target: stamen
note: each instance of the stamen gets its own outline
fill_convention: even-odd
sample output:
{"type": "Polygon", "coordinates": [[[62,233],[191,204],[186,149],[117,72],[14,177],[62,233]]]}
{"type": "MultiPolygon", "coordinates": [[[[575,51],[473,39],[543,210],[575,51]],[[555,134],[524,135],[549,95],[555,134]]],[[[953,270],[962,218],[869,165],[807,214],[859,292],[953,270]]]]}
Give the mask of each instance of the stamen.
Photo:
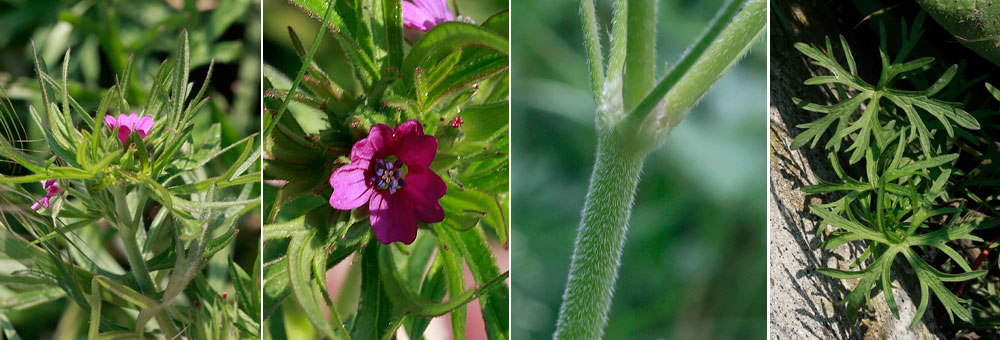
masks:
{"type": "Polygon", "coordinates": [[[370,184],[379,190],[386,190],[391,195],[396,193],[399,189],[404,187],[405,183],[404,179],[405,175],[404,168],[404,164],[401,160],[391,161],[383,159],[377,159],[375,164],[374,175],[370,177],[370,184]]]}

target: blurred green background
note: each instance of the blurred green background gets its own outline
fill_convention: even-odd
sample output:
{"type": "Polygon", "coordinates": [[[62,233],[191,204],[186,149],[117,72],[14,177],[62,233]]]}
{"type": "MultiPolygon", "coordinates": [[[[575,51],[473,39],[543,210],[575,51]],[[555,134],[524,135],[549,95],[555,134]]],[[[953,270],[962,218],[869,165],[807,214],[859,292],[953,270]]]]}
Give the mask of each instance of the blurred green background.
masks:
{"type": "MultiPolygon", "coordinates": [[[[765,205],[766,175],[766,50],[763,38],[746,58],[727,74],[672,132],[664,146],[647,158],[632,215],[605,339],[763,339],[766,331],[765,205]]],[[[512,8],[512,159],[512,335],[513,339],[552,339],[595,151],[594,106],[590,91],[577,1],[522,1],[512,8]]],[[[662,77],[664,62],[677,62],[684,50],[701,33],[724,1],[658,1],[657,78],[662,77]]],[[[596,1],[606,54],[613,0],[596,1]]]]}
{"type": "MultiPolygon", "coordinates": [[[[207,95],[212,97],[196,118],[195,140],[207,135],[210,124],[220,123],[222,128],[222,145],[228,145],[260,130],[260,40],[261,16],[259,0],[179,0],[134,1],[114,0],[0,0],[0,83],[9,97],[22,125],[16,136],[0,137],[21,140],[19,147],[38,153],[48,153],[40,128],[30,123],[28,105],[39,107],[41,100],[31,52],[33,44],[53,77],[60,77],[64,52],[71,49],[68,77],[71,95],[88,111],[96,112],[101,99],[124,69],[126,60],[132,55],[135,63],[133,84],[128,93],[128,99],[134,108],[141,108],[153,84],[151,75],[173,51],[182,30],[187,30],[190,36],[191,68],[190,80],[198,90],[207,75],[209,60],[216,59],[207,95]]],[[[21,311],[6,313],[22,338],[29,339],[84,339],[87,314],[63,298],[21,311]]],[[[259,247],[260,215],[250,212],[237,225],[240,231],[233,246],[226,249],[226,255],[216,256],[206,269],[211,284],[233,293],[226,266],[229,255],[245,270],[251,273],[259,247]]],[[[199,170],[207,174],[218,174],[226,170],[241,150],[232,150],[199,170]]],[[[25,175],[24,169],[5,160],[0,160],[0,173],[7,175],[25,175]]],[[[120,247],[110,242],[104,247],[126,268],[125,256],[120,247]]],[[[113,235],[105,223],[99,229],[108,239],[113,235]]],[[[146,213],[147,222],[156,213],[151,205],[146,213]]],[[[0,258],[0,267],[9,268],[15,265],[0,258]]],[[[81,117],[74,117],[78,127],[83,124],[81,117]]]]}

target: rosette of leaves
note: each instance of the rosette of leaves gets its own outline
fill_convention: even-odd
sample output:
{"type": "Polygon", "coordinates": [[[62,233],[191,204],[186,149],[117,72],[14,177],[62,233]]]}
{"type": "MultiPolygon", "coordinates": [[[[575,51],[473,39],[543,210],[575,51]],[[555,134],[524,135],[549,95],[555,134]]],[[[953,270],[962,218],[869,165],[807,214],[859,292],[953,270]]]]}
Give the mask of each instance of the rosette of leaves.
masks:
{"type": "Polygon", "coordinates": [[[319,336],[334,339],[389,339],[402,327],[412,339],[420,339],[432,316],[451,314],[454,338],[465,338],[466,303],[479,299],[486,331],[491,339],[509,338],[507,273],[500,273],[487,239],[507,243],[508,131],[508,11],[497,13],[476,24],[449,21],[437,25],[412,44],[405,43],[400,0],[346,1],[309,1],[289,0],[288,3],[321,22],[319,34],[308,47],[291,28],[288,37],[302,63],[298,75],[286,75],[270,65],[264,65],[265,89],[264,137],[266,194],[274,198],[265,206],[264,248],[264,320],[268,335],[285,337],[285,314],[304,313],[319,336]],[[326,204],[332,191],[328,182],[334,169],[346,164],[352,145],[379,122],[393,126],[408,120],[421,121],[425,133],[437,138],[438,152],[430,168],[444,179],[449,189],[440,202],[445,213],[443,222],[421,225],[415,242],[409,245],[380,245],[372,233],[367,208],[339,212],[326,204]],[[327,290],[326,271],[351,257],[353,268],[360,268],[360,302],[355,305],[348,296],[332,301],[327,290]],[[313,61],[321,39],[328,29],[350,63],[350,77],[336,77],[313,61]],[[475,282],[464,282],[463,266],[470,268],[475,282]],[[293,297],[295,304],[283,303],[293,297]]]}
{"type": "Polygon", "coordinates": [[[855,63],[846,39],[840,38],[849,70],[843,68],[835,59],[830,41],[826,40],[826,54],[813,46],[797,44],[797,48],[817,65],[829,70],[833,74],[814,77],[806,81],[807,85],[833,84],[832,88],[843,100],[831,106],[804,103],[797,100],[803,109],[826,114],[818,120],[798,126],[804,129],[793,141],[792,148],[798,148],[810,142],[814,148],[827,129],[836,121],[837,125],[825,147],[838,182],[823,181],[802,190],[809,195],[836,193],[841,196],[829,203],[810,206],[810,211],[823,219],[816,233],[822,234],[828,224],[836,228],[822,244],[824,249],[833,249],[859,240],[865,251],[850,263],[851,268],[866,267],[855,271],[826,268],[817,269],[821,274],[842,279],[861,279],[844,301],[850,321],[856,320],[861,306],[869,302],[873,289],[881,291],[888,307],[898,319],[899,315],[891,281],[897,258],[901,255],[917,277],[921,291],[919,304],[911,326],[915,325],[926,311],[933,293],[954,322],[954,316],[966,322],[973,322],[973,313],[966,307],[971,301],[957,297],[943,283],[965,281],[984,275],[985,271],[972,269],[966,261],[948,242],[962,240],[981,241],[972,231],[993,226],[965,212],[964,203],[956,207],[950,203],[951,178],[965,174],[953,165],[959,154],[945,152],[954,146],[929,127],[936,127],[917,112],[918,108],[940,123],[950,137],[954,136],[953,123],[968,129],[979,129],[979,122],[957,104],[930,98],[943,89],[957,73],[958,66],[950,66],[941,77],[923,91],[905,91],[889,87],[890,82],[902,74],[926,68],[934,61],[930,57],[902,63],[920,35],[921,14],[903,42],[893,64],[886,55],[884,30],[882,34],[882,72],[877,85],[870,85],[858,77],[855,63]],[[923,259],[938,251],[963,271],[954,274],[943,271],[923,259]],[[853,168],[842,168],[839,155],[844,139],[854,142],[843,152],[850,152],[849,165],[865,160],[853,168]],[[852,178],[851,171],[861,174],[852,178]]]}
{"type": "MultiPolygon", "coordinates": [[[[212,75],[211,66],[200,88],[189,81],[190,55],[188,34],[182,32],[172,57],[151,74],[154,86],[141,96],[149,100],[130,102],[127,91],[133,70],[131,58],[117,83],[105,92],[99,108],[82,107],[67,91],[70,53],[64,55],[61,73],[50,73],[38,56],[34,57],[43,106],[29,106],[31,124],[42,128],[44,137],[41,149],[23,150],[7,139],[0,141],[0,157],[30,173],[22,176],[0,176],[0,199],[7,208],[0,221],[0,258],[7,260],[0,271],[0,315],[65,297],[89,316],[88,338],[175,338],[210,339],[259,338],[260,279],[255,280],[228,256],[238,232],[235,223],[260,207],[260,147],[253,135],[225,147],[221,146],[220,125],[205,127],[194,123],[207,113],[205,93],[212,75]],[[131,112],[152,116],[156,124],[143,139],[135,132],[124,142],[105,126],[105,117],[131,112]],[[41,197],[31,191],[35,182],[55,178],[63,192],[52,199],[50,206],[37,212],[26,208],[41,197]],[[230,163],[213,161],[229,151],[235,156],[230,163]],[[125,251],[112,251],[118,242],[125,251]],[[226,291],[236,293],[227,299],[226,291]]],[[[2,126],[9,136],[21,135],[18,117],[9,101],[4,101],[2,126]]],[[[16,338],[15,330],[4,324],[5,335],[16,338]]]]}
{"type": "Polygon", "coordinates": [[[884,148],[891,140],[890,136],[900,129],[908,129],[910,138],[918,140],[924,155],[931,156],[935,147],[930,144],[935,134],[921,116],[920,111],[936,118],[949,137],[955,134],[955,126],[977,131],[981,126],[974,117],[961,108],[961,104],[931,98],[948,85],[956,73],[958,66],[952,65],[930,87],[917,91],[903,90],[892,87],[893,81],[906,73],[924,69],[934,62],[934,58],[921,58],[907,62],[903,62],[921,32],[917,23],[912,28],[909,37],[904,37],[903,47],[892,63],[884,50],[880,49],[881,73],[875,84],[867,82],[858,75],[856,64],[850,48],[844,37],[839,37],[847,65],[846,69],[837,61],[829,38],[827,36],[825,53],[815,46],[801,43],[796,43],[794,47],[811,59],[813,64],[826,69],[830,74],[816,76],[806,80],[805,85],[833,84],[841,100],[829,106],[804,102],[796,98],[792,99],[805,110],[825,114],[815,121],[796,126],[804,130],[793,141],[791,147],[798,148],[810,143],[813,148],[830,127],[836,124],[825,148],[837,152],[845,140],[852,144],[843,151],[851,152],[848,163],[853,164],[862,159],[874,140],[877,148],[884,148]]]}

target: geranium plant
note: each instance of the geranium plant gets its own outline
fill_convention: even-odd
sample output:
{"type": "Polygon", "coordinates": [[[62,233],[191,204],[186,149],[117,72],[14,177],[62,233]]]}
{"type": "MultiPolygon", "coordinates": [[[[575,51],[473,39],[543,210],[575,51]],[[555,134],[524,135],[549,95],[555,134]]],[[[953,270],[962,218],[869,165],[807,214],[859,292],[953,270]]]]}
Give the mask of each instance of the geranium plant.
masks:
{"type": "Polygon", "coordinates": [[[855,52],[843,35],[835,45],[828,37],[821,46],[798,43],[794,46],[814,65],[819,73],[805,81],[806,85],[822,87],[830,95],[831,103],[810,103],[793,97],[802,114],[809,112],[819,114],[814,121],[796,126],[801,130],[789,147],[815,147],[824,139],[828,163],[837,178],[826,178],[801,190],[808,195],[822,195],[825,203],[809,205],[809,211],[822,221],[816,233],[825,237],[820,247],[827,250],[854,244],[865,250],[838,268],[817,268],[820,274],[844,280],[858,280],[840,302],[851,323],[865,317],[865,306],[882,299],[895,318],[901,317],[896,295],[907,286],[892,282],[915,283],[920,296],[910,322],[911,328],[926,320],[932,307],[937,308],[938,322],[950,320],[949,335],[995,336],[997,321],[995,274],[990,273],[989,257],[997,239],[992,235],[997,224],[995,146],[992,119],[996,114],[995,104],[982,88],[1000,99],[1000,93],[982,78],[966,79],[963,75],[965,61],[952,65],[927,57],[908,60],[923,37],[925,13],[918,13],[909,28],[903,19],[898,49],[891,54],[884,26],[879,26],[881,68],[876,81],[863,79],[855,52]],[[975,105],[972,97],[990,98],[975,105]]]}
{"type": "Polygon", "coordinates": [[[308,1],[288,0],[289,4],[320,22],[319,33],[308,47],[290,26],[287,40],[301,61],[292,77],[265,63],[265,193],[264,304],[265,334],[277,338],[313,332],[319,337],[335,339],[390,339],[401,332],[419,340],[433,317],[450,315],[453,337],[465,338],[467,303],[478,300],[486,334],[492,339],[509,338],[507,272],[501,273],[490,245],[506,244],[508,200],[508,11],[481,18],[459,17],[459,8],[443,0],[308,1]],[[320,41],[328,35],[334,39],[350,64],[338,74],[318,63],[320,41]],[[348,267],[348,278],[327,275],[338,263],[348,267]],[[310,321],[304,331],[291,320],[301,314],[310,321]],[[355,289],[333,289],[335,280],[355,289]],[[473,283],[464,278],[463,267],[470,269],[473,283]]]}
{"type": "MultiPolygon", "coordinates": [[[[208,114],[206,95],[212,75],[212,63],[199,89],[189,80],[190,60],[189,36],[182,31],[172,55],[151,75],[152,89],[140,89],[142,96],[128,94],[135,77],[131,58],[114,86],[104,91],[99,107],[85,107],[70,95],[69,69],[71,52],[64,53],[61,72],[51,73],[36,54],[34,62],[41,102],[39,107],[29,106],[30,126],[42,128],[42,148],[22,149],[18,140],[0,140],[0,158],[17,166],[28,174],[0,176],[0,199],[6,208],[0,218],[0,258],[11,261],[0,274],[0,321],[8,322],[4,314],[63,298],[87,315],[87,338],[189,338],[206,339],[259,338],[259,282],[247,272],[259,272],[259,267],[244,269],[230,258],[237,222],[260,207],[260,146],[254,134],[230,145],[221,145],[220,124],[195,123],[208,114]],[[232,150],[234,155],[224,167],[214,160],[232,150]]],[[[4,132],[9,136],[24,135],[24,127],[9,100],[0,105],[4,132]]],[[[8,338],[16,338],[16,329],[5,323],[2,328],[8,338]]]]}

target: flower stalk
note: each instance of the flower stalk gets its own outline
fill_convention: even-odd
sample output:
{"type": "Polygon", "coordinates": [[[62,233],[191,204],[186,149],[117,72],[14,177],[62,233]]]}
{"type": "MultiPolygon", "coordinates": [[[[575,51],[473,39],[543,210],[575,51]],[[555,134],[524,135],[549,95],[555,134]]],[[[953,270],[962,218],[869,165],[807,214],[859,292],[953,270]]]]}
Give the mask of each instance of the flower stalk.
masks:
{"type": "Polygon", "coordinates": [[[556,328],[555,339],[602,339],[609,311],[635,193],[646,154],[661,145],[671,128],[677,125],[712,86],[742,58],[765,31],[766,4],[763,0],[731,1],[722,7],[712,23],[677,65],[658,83],[654,85],[656,8],[655,2],[644,0],[617,0],[614,9],[611,53],[605,80],[593,1],[581,0],[581,11],[593,93],[598,108],[597,117],[598,146],[596,159],[585,202],[556,328]]]}

